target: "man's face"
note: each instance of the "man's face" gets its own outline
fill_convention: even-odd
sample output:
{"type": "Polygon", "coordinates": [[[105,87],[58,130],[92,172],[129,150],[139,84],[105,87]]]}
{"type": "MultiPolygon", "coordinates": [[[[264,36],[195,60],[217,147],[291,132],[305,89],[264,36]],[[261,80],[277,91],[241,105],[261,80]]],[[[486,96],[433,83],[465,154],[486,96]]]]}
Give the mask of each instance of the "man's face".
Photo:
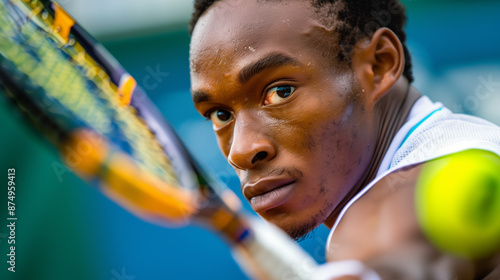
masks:
{"type": "Polygon", "coordinates": [[[362,92],[352,70],[336,62],[337,47],[333,42],[331,32],[322,26],[314,17],[309,1],[286,1],[281,3],[242,0],[216,2],[198,21],[192,37],[190,53],[192,92],[196,108],[203,115],[211,119],[222,152],[236,171],[241,181],[242,192],[254,210],[265,219],[277,225],[296,238],[305,234],[326,220],[345,195],[358,181],[366,169],[374,146],[374,126],[371,120],[371,110],[365,108],[362,92]]]}

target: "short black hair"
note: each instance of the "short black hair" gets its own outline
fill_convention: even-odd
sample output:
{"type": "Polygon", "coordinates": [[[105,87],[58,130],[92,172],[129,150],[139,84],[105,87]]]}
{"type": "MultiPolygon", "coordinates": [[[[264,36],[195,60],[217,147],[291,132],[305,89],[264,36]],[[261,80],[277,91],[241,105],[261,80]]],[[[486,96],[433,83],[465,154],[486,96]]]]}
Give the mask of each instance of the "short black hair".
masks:
{"type": "MultiPolygon", "coordinates": [[[[406,10],[402,3],[398,0],[306,0],[311,2],[312,7],[316,9],[316,13],[321,21],[328,27],[333,27],[338,37],[337,40],[342,43],[337,55],[339,61],[350,63],[353,48],[359,39],[372,36],[376,30],[382,27],[387,27],[395,33],[403,45],[405,58],[405,66],[403,74],[411,84],[414,80],[412,69],[411,55],[406,45],[406,34],[404,28],[407,21],[406,10]]],[[[194,10],[189,25],[189,32],[192,33],[197,22],[201,16],[211,5],[220,0],[195,0],[194,5],[194,10]]]]}

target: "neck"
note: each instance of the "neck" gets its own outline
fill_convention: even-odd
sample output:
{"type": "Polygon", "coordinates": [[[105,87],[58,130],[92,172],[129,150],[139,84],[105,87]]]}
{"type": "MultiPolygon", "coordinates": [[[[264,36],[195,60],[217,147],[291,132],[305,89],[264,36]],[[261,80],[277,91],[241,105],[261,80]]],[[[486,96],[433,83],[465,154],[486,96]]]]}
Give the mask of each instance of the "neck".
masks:
{"type": "Polygon", "coordinates": [[[374,180],[381,163],[392,141],[396,134],[406,121],[413,105],[421,95],[417,90],[410,85],[406,79],[401,78],[394,86],[384,97],[379,100],[376,106],[376,115],[379,125],[376,132],[377,140],[372,158],[364,174],[347,194],[324,223],[327,227],[331,228],[337,219],[339,214],[348,202],[373,180],[374,180]]]}

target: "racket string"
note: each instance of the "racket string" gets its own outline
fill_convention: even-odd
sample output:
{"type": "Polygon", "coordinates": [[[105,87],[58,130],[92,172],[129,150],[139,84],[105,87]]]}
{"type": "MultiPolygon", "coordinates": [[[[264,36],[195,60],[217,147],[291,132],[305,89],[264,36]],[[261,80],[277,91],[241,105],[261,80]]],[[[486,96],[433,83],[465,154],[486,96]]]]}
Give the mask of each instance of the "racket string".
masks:
{"type": "Polygon", "coordinates": [[[50,25],[54,24],[54,20],[49,12],[45,10],[42,3],[35,1],[27,3],[32,11],[27,13],[27,8],[23,6],[21,1],[10,1],[11,7],[16,13],[2,12],[2,21],[7,13],[10,24],[4,26],[0,37],[9,36],[6,41],[8,46],[2,46],[0,51],[7,61],[12,61],[19,70],[24,73],[40,87],[45,90],[38,93],[44,97],[39,105],[62,115],[70,113],[75,115],[97,131],[111,139],[121,139],[116,144],[126,148],[127,152],[134,158],[141,169],[153,173],[169,183],[178,183],[175,171],[167,156],[161,156],[164,152],[162,146],[156,139],[154,134],[143,119],[129,106],[123,107],[117,98],[118,92],[117,86],[113,84],[105,71],[88,55],[83,47],[71,35],[65,44],[50,25]],[[28,14],[24,17],[20,17],[19,12],[28,14]],[[18,26],[17,31],[13,30],[12,26],[18,26]],[[82,94],[75,95],[76,91],[82,94]]]}

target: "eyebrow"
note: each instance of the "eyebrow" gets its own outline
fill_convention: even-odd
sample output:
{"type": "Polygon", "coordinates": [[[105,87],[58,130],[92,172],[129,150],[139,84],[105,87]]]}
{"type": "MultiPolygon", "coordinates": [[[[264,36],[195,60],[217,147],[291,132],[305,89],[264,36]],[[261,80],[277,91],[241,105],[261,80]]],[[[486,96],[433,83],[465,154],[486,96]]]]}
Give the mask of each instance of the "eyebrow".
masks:
{"type": "Polygon", "coordinates": [[[202,90],[197,90],[199,91],[192,91],[192,94],[191,94],[194,105],[195,104],[202,102],[206,102],[211,100],[211,95],[202,90]]]}
{"type": "MultiPolygon", "coordinates": [[[[257,61],[250,64],[241,69],[238,75],[238,79],[239,83],[243,84],[247,82],[254,76],[263,71],[267,69],[272,68],[288,65],[295,66],[301,66],[302,64],[296,59],[286,55],[279,53],[271,53],[262,58],[257,61]]],[[[211,95],[203,90],[192,91],[192,99],[195,104],[197,103],[209,101],[211,100],[211,95]]]]}
{"type": "Polygon", "coordinates": [[[298,60],[289,56],[279,53],[272,53],[251,64],[246,66],[240,71],[238,75],[238,79],[241,84],[245,83],[260,72],[270,68],[273,68],[286,65],[296,66],[300,66],[302,64],[298,60]]]}

